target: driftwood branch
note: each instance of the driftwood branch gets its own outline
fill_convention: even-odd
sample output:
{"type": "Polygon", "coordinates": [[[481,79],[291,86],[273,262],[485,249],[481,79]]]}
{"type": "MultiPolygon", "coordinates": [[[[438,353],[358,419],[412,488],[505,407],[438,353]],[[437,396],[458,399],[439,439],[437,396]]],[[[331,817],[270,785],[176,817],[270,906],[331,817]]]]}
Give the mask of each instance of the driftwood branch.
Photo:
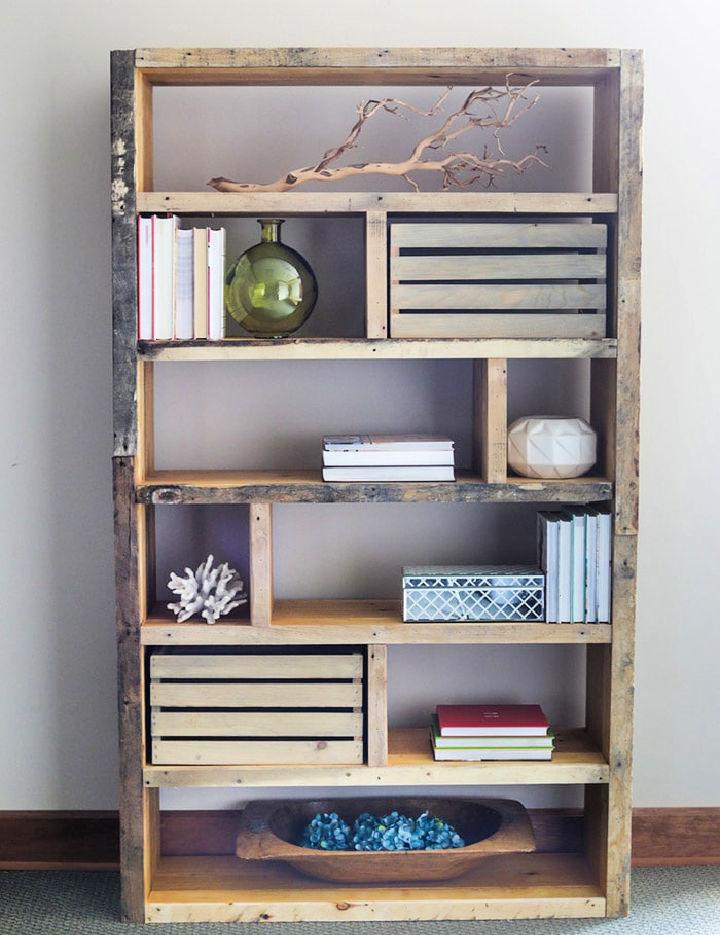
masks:
{"type": "Polygon", "coordinates": [[[326,151],[314,165],[293,170],[275,181],[267,184],[239,183],[220,177],[211,179],[207,185],[221,192],[286,192],[312,181],[329,182],[360,175],[379,174],[401,177],[416,191],[420,188],[411,175],[420,172],[436,172],[441,174],[443,191],[451,187],[468,188],[483,179],[490,187],[497,176],[507,172],[523,173],[532,164],[546,165],[539,154],[546,152],[543,146],[517,160],[510,159],[502,146],[501,134],[538,103],[539,96],[528,96],[528,91],[538,82],[529,78],[525,84],[511,83],[512,79],[520,76],[508,75],[503,88],[487,87],[470,91],[460,108],[447,116],[439,127],[418,141],[405,159],[397,162],[363,162],[341,166],[334,164],[344,155],[357,147],[363,128],[379,112],[407,119],[407,113],[430,119],[440,113],[452,88],[447,88],[427,111],[396,98],[386,98],[361,102],[357,108],[357,119],[344,140],[338,145],[326,151]],[[492,153],[486,144],[480,154],[471,151],[447,152],[448,145],[472,129],[492,130],[497,152],[492,153]]]}

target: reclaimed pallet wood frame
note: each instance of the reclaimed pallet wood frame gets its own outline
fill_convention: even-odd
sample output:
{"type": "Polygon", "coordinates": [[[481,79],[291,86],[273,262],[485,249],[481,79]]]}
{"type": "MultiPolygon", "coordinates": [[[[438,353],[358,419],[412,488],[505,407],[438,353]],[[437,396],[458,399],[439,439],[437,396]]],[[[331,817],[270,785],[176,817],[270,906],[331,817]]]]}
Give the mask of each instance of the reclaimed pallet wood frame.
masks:
{"type": "Polygon", "coordinates": [[[114,399],[114,480],[120,758],[120,850],[122,918],[132,921],[235,921],[460,919],[623,915],[628,912],[629,894],[634,657],[635,573],[637,560],[641,198],[642,54],[634,50],[594,49],[144,49],[111,53],[111,184],[114,399]],[[502,83],[509,71],[532,73],[544,85],[593,87],[594,103],[592,193],[340,193],[241,194],[153,192],[152,176],[152,87],[159,85],[433,85],[502,83]],[[613,502],[614,520],[613,626],[491,624],[420,627],[401,624],[395,602],[272,602],[272,502],[330,502],[376,500],[613,502]],[[453,485],[323,485],[316,475],[155,473],[152,459],[153,371],[155,361],[462,358],[475,359],[474,472],[453,485]],[[500,860],[483,877],[435,887],[408,887],[401,896],[382,888],[318,886],[291,874],[241,873],[234,858],[160,854],[159,787],[423,784],[581,783],[585,789],[585,853],[541,853],[500,860]],[[366,339],[136,343],[136,218],[142,212],[176,211],[191,216],[272,213],[322,216],[332,213],[364,216],[366,239],[366,339]],[[608,337],[388,339],[388,215],[435,213],[468,215],[580,215],[608,224],[608,337]],[[367,645],[367,763],[353,767],[151,766],[148,755],[150,712],[145,660],[153,645],[367,645]],[[586,730],[565,736],[552,763],[434,764],[418,731],[387,731],[387,645],[409,642],[585,643],[587,655],[586,730]],[[179,625],[154,613],[154,504],[250,502],[253,583],[257,586],[249,624],[179,625]],[[506,432],[506,360],[517,357],[590,358],[592,419],[600,434],[599,477],[554,485],[507,477],[502,453],[506,432]]]}

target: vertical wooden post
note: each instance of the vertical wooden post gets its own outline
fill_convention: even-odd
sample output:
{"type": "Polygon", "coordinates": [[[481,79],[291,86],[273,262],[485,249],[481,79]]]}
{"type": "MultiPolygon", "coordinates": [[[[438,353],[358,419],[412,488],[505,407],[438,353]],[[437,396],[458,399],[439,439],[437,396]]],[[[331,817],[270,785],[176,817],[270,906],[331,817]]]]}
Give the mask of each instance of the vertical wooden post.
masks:
{"type": "Polygon", "coordinates": [[[613,584],[612,607],[613,640],[611,645],[609,735],[607,753],[610,770],[608,791],[607,884],[607,916],[627,915],[629,905],[631,841],[635,615],[635,590],[638,518],[640,309],[642,158],[641,150],[643,101],[642,52],[635,50],[622,50],[620,61],[617,250],[617,333],[618,345],[616,401],[615,476],[615,532],[613,542],[613,584]]]}
{"type": "Polygon", "coordinates": [[[387,665],[388,655],[386,645],[368,645],[367,695],[367,713],[366,720],[368,765],[375,767],[385,766],[388,762],[388,716],[387,693],[388,671],[387,665]]]}
{"type": "Polygon", "coordinates": [[[139,483],[149,478],[154,470],[154,365],[152,361],[138,361],[137,370],[137,413],[138,425],[136,467],[136,481],[139,483]]]}
{"type": "Polygon", "coordinates": [[[250,592],[251,622],[253,626],[264,627],[270,626],[272,621],[273,599],[272,519],[272,505],[268,503],[251,503],[249,508],[250,524],[250,592]]]}
{"type": "Polygon", "coordinates": [[[366,213],[365,241],[366,251],[366,338],[386,338],[388,313],[387,298],[388,291],[387,254],[387,216],[385,212],[371,210],[366,213]]]}
{"type": "Polygon", "coordinates": [[[507,479],[507,360],[499,358],[479,359],[474,362],[474,388],[473,453],[475,470],[481,474],[483,480],[488,483],[504,483],[507,479]]]}
{"type": "Polygon", "coordinates": [[[136,69],[135,74],[135,112],[136,190],[142,192],[148,192],[153,190],[153,89],[146,75],[136,69]]]}

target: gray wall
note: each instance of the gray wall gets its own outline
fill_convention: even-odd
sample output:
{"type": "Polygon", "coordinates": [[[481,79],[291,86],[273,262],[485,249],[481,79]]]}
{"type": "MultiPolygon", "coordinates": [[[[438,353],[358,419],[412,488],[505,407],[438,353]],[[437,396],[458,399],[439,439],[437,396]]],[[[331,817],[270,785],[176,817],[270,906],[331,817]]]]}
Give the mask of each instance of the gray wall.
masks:
{"type": "MultiPolygon", "coordinates": [[[[0,809],[112,808],[117,800],[110,471],[110,346],[108,185],[108,50],[152,45],[332,45],[645,46],[647,54],[646,193],[641,544],[639,578],[636,805],[717,805],[720,757],[707,732],[720,710],[716,663],[720,642],[713,615],[718,510],[714,480],[719,438],[715,423],[720,399],[712,354],[719,336],[712,261],[719,197],[714,170],[719,136],[703,91],[712,85],[714,5],[610,2],[581,11],[571,2],[517,3],[508,11],[460,0],[447,12],[428,2],[295,4],[280,0],[271,8],[244,2],[74,3],[62,6],[42,0],[6,12],[2,42],[4,142],[0,154],[7,221],[1,258],[6,345],[2,373],[3,458],[0,464],[1,546],[7,608],[0,635],[0,809]]],[[[246,465],[262,452],[262,467],[311,461],[319,433],[345,428],[351,413],[358,427],[410,430],[415,425],[454,433],[467,446],[468,376],[465,364],[357,364],[346,367],[305,363],[161,367],[158,452],[166,464],[246,465]],[[360,384],[376,395],[372,405],[356,403],[360,384]],[[274,428],[289,399],[292,420],[274,428]],[[203,426],[202,411],[218,416],[203,426]]],[[[287,595],[390,594],[399,564],[423,553],[439,561],[479,558],[531,547],[530,512],[521,508],[383,505],[367,509],[295,506],[278,509],[279,587],[287,595]]],[[[266,106],[277,92],[161,92],[158,184],[200,190],[211,175],[269,178],[337,140],[357,92],[342,88],[330,104],[311,107],[305,90],[288,97],[281,124],[266,106]],[[287,142],[263,146],[280,131],[287,142]]],[[[459,700],[479,691],[542,699],[554,719],[580,717],[581,655],[575,648],[476,647],[472,651],[432,647],[392,649],[391,708],[396,724],[415,722],[442,691],[459,700]]],[[[519,178],[517,188],[573,189],[587,185],[586,108],[580,96],[543,92],[543,104],[527,119],[527,137],[551,146],[552,171],[519,178]]],[[[582,365],[550,377],[543,363],[514,367],[512,408],[518,414],[542,402],[555,409],[568,385],[579,412],[585,406],[582,365]]],[[[335,263],[323,273],[335,298],[318,312],[317,327],[342,307],[355,314],[351,238],[332,237],[335,263]]],[[[233,527],[233,516],[202,521],[177,514],[167,523],[190,523],[187,546],[197,552],[233,527]]],[[[234,797],[194,791],[165,795],[163,804],[196,806],[237,801],[234,797]]],[[[320,266],[329,253],[309,227],[292,234],[320,266]]],[[[567,803],[568,790],[538,788],[524,798],[537,804],[567,803]]],[[[391,154],[410,124],[375,139],[391,154]]],[[[174,563],[177,538],[169,534],[164,561],[174,563]]]]}

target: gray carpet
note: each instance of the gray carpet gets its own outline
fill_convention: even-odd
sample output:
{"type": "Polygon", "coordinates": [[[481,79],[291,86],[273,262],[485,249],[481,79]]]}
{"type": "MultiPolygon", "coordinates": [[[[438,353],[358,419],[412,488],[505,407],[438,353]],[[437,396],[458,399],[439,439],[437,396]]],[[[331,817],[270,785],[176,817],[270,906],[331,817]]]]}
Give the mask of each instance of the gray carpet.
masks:
{"type": "MultiPolygon", "coordinates": [[[[490,922],[361,923],[267,924],[261,930],[268,935],[402,935],[565,935],[709,935],[720,935],[720,867],[639,869],[633,873],[633,912],[629,919],[617,920],[562,920],[490,922]]],[[[0,935],[136,935],[141,932],[170,935],[216,935],[257,930],[255,925],[229,924],[125,925],[117,921],[118,877],[115,873],[45,872],[0,872],[0,935]]]]}

